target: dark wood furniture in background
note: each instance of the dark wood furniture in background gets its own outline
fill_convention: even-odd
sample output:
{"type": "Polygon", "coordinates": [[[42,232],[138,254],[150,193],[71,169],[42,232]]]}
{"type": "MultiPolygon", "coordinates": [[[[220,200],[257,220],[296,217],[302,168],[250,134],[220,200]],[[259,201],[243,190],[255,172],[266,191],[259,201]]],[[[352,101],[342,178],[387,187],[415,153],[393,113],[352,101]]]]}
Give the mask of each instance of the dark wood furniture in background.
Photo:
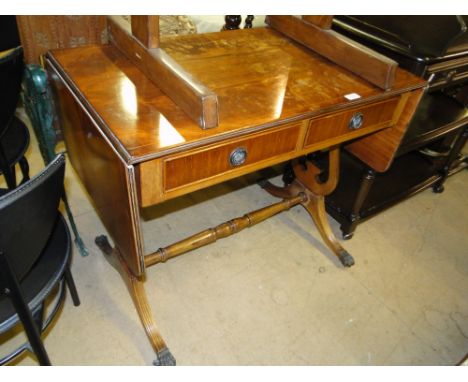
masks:
{"type": "MultiPolygon", "coordinates": [[[[225,18],[225,24],[222,29],[224,31],[235,30],[240,29],[240,25],[242,21],[242,16],[238,15],[226,15],[225,18]]],[[[253,27],[252,23],[255,17],[252,15],[248,15],[245,20],[244,28],[248,29],[253,27]]]]}
{"type": "Polygon", "coordinates": [[[442,192],[444,182],[448,176],[468,167],[468,159],[459,154],[468,139],[468,34],[463,26],[468,17],[452,16],[342,16],[334,18],[333,28],[351,38],[394,59],[404,68],[429,81],[429,86],[420,103],[398,149],[395,160],[391,166],[383,172],[370,167],[354,155],[352,150],[342,151],[340,184],[326,200],[327,211],[340,223],[344,238],[351,238],[357,225],[387,208],[429,187],[433,187],[435,192],[442,192]]]}
{"type": "MultiPolygon", "coordinates": [[[[175,360],[161,336],[151,314],[144,286],[145,270],[150,266],[228,236],[299,204],[309,212],[327,245],[346,267],[355,261],[340,245],[329,228],[325,213],[324,196],[333,190],[338,180],[339,154],[341,145],[348,143],[355,154],[375,169],[387,167],[392,161],[402,136],[421,96],[425,82],[412,74],[395,67],[391,87],[385,90],[362,78],[366,76],[380,82],[385,72],[375,75],[371,66],[359,76],[281,34],[283,18],[269,18],[272,28],[247,29],[199,35],[160,37],[157,49],[144,44],[150,31],[140,34],[142,41],[112,16],[108,20],[110,44],[57,50],[47,54],[46,64],[55,95],[70,160],[93,201],[97,212],[116,246],[112,248],[105,237],[98,236],[95,241],[112,260],[126,282],[147,335],[156,354],[156,365],[175,364],[175,360]],[[283,200],[147,254],[143,244],[140,209],[287,161],[292,159],[297,178],[290,187],[280,188],[264,182],[265,189],[283,200]],[[184,111],[190,95],[180,90],[189,88],[194,84],[203,84],[218,100],[218,126],[208,129],[184,111]],[[296,160],[309,153],[327,149],[330,154],[327,181],[318,180],[322,171],[313,164],[296,160]],[[162,80],[177,87],[180,93],[164,94],[154,73],[162,68],[183,74],[162,80]],[[148,65],[163,56],[171,59],[159,61],[160,68],[148,65]]],[[[363,64],[382,57],[369,51],[370,57],[361,59],[363,64]]],[[[329,42],[340,38],[330,33],[329,42]]],[[[394,65],[387,59],[382,59],[383,64],[394,65]]],[[[344,67],[353,66],[345,60],[344,67]]]]}

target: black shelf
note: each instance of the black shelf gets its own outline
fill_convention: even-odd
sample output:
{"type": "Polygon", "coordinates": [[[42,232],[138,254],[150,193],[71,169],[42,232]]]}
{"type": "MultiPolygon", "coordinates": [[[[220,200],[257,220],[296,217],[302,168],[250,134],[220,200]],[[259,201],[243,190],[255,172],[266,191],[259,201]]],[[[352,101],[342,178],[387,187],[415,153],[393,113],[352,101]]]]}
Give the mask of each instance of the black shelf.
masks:
{"type": "Polygon", "coordinates": [[[397,155],[401,155],[415,149],[417,149],[459,129],[463,126],[468,124],[468,109],[456,100],[440,91],[435,92],[426,93],[421,100],[417,110],[409,126],[401,144],[397,155]]]}
{"type": "MultiPolygon", "coordinates": [[[[344,239],[351,238],[358,224],[366,220],[425,189],[432,187],[435,192],[442,192],[445,179],[450,176],[464,169],[468,169],[468,158],[458,153],[453,159],[446,156],[435,157],[429,156],[417,150],[413,150],[396,158],[388,171],[383,173],[376,173],[351,154],[343,151],[340,158],[340,178],[338,186],[333,193],[326,197],[326,210],[332,217],[340,223],[344,239]],[[362,204],[356,207],[360,199],[362,204]],[[365,187],[366,191],[360,191],[365,187]]],[[[453,146],[451,156],[461,148],[457,147],[464,143],[468,134],[468,127],[457,134],[456,142],[453,146]]],[[[319,157],[314,159],[321,168],[327,168],[327,157],[319,157]]]]}
{"type": "MultiPolygon", "coordinates": [[[[360,209],[358,218],[362,221],[390,207],[403,199],[431,186],[441,177],[436,172],[441,165],[440,161],[429,158],[416,151],[412,151],[396,159],[390,169],[386,173],[377,174],[371,188],[360,209]]],[[[366,166],[350,154],[343,152],[341,156],[341,164],[340,171],[342,175],[337,189],[326,198],[326,204],[327,212],[340,222],[345,219],[351,223],[354,203],[358,193],[366,166]]]]}

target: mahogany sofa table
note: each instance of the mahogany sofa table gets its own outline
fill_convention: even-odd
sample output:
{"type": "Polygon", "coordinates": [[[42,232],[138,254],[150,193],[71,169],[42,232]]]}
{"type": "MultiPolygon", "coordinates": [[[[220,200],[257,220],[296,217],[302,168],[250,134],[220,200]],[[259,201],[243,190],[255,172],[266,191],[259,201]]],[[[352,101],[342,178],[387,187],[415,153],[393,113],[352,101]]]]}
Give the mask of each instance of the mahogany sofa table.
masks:
{"type": "Polygon", "coordinates": [[[385,91],[307,49],[268,27],[222,33],[168,37],[161,40],[161,47],[191,75],[216,92],[219,100],[219,126],[203,130],[112,45],[96,45],[53,51],[47,55],[46,64],[53,89],[70,160],[94,203],[95,208],[115,245],[113,249],[105,237],[95,238],[102,251],[111,256],[126,282],[145,330],[156,354],[156,365],[176,364],[153,320],[144,288],[145,268],[230,235],[300,203],[311,215],[325,242],[345,266],[354,265],[353,257],[342,248],[330,230],[324,208],[324,196],[332,191],[337,184],[339,149],[343,144],[371,166],[381,168],[389,164],[423,91],[424,81],[397,68],[393,88],[385,91]],[[292,159],[296,180],[285,189],[266,183],[261,186],[274,195],[283,198],[280,202],[211,228],[150,254],[144,252],[139,209],[292,159]],[[296,160],[306,154],[325,149],[330,153],[328,180],[322,183],[318,179],[320,170],[311,163],[296,160]]]}

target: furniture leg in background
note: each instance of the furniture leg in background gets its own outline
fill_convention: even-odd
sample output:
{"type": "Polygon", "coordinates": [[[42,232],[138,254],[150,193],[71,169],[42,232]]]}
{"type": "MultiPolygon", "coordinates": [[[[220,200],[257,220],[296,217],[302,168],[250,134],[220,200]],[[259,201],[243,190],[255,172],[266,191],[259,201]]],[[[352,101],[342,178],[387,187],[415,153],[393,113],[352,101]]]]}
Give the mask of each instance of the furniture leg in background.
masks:
{"type": "Polygon", "coordinates": [[[444,183],[448,177],[451,173],[454,167],[460,167],[468,168],[468,158],[466,157],[462,159],[462,163],[459,164],[459,166],[454,166],[454,164],[460,156],[461,151],[465,145],[468,139],[468,126],[466,126],[456,139],[444,164],[440,171],[441,177],[436,183],[433,187],[434,192],[439,193],[443,192],[444,188],[444,183]]]}
{"type": "MultiPolygon", "coordinates": [[[[47,79],[46,73],[40,65],[34,64],[26,65],[23,84],[22,99],[28,116],[30,120],[36,136],[41,154],[45,164],[48,164],[56,155],[55,150],[55,146],[58,140],[56,131],[54,127],[54,120],[55,114],[51,92],[47,79]]],[[[68,201],[65,191],[62,197],[71,228],[75,238],[74,242],[82,256],[87,256],[88,252],[80,235],[76,226],[68,201]]]]}
{"type": "Polygon", "coordinates": [[[360,211],[376,177],[376,173],[372,168],[367,168],[362,178],[362,181],[356,198],[353,205],[350,217],[350,223],[343,223],[341,227],[343,239],[351,239],[357,226],[359,222],[360,216],[360,211]]]}
{"type": "MultiPolygon", "coordinates": [[[[235,30],[240,29],[240,25],[242,21],[242,16],[238,15],[226,15],[225,18],[225,24],[222,29],[222,31],[224,31],[235,30]]],[[[249,29],[253,27],[252,23],[255,18],[255,16],[251,15],[247,15],[244,26],[245,29],[249,29]]]]}

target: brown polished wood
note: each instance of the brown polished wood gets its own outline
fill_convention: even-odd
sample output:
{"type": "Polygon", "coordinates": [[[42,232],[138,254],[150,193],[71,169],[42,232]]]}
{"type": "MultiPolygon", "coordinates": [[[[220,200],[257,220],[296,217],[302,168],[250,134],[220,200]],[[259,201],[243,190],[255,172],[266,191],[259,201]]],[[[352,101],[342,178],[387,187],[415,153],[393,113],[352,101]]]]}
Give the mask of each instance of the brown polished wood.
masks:
{"type": "Polygon", "coordinates": [[[282,126],[253,134],[247,137],[230,139],[227,143],[215,144],[187,151],[182,154],[169,155],[163,159],[157,159],[140,163],[139,170],[140,196],[139,194],[140,205],[144,207],[219,183],[308,153],[367,135],[391,126],[398,120],[400,110],[406,102],[406,97],[400,96],[367,106],[355,108],[346,111],[282,126]],[[237,148],[246,149],[247,157],[245,162],[238,166],[229,165],[229,155],[237,148]],[[358,113],[362,114],[364,122],[361,127],[354,129],[349,128],[350,119],[358,113]]]}
{"type": "Polygon", "coordinates": [[[347,145],[346,149],[365,163],[378,172],[384,172],[389,168],[393,161],[397,152],[400,143],[423,94],[424,89],[417,89],[403,96],[408,100],[400,105],[401,110],[396,110],[396,113],[399,113],[398,117],[393,128],[384,130],[347,145]]]}
{"type": "Polygon", "coordinates": [[[108,40],[107,37],[107,25],[105,16],[82,15],[52,16],[32,16],[23,15],[16,16],[18,28],[24,53],[24,59],[26,64],[41,63],[41,57],[46,54],[49,50],[61,48],[70,48],[92,44],[106,44],[108,40]]]}
{"type": "Polygon", "coordinates": [[[269,16],[265,19],[268,25],[320,54],[343,67],[385,90],[393,88],[395,79],[395,72],[398,64],[394,61],[334,31],[323,29],[294,16],[269,16]]]}
{"type": "Polygon", "coordinates": [[[136,275],[140,275],[144,272],[141,255],[143,243],[141,239],[140,224],[136,209],[134,167],[126,165],[124,161],[118,154],[99,127],[93,122],[75,93],[71,91],[55,69],[49,63],[48,67],[50,83],[55,94],[57,111],[59,116],[69,159],[89,194],[91,195],[96,210],[132,272],[136,275]]]}
{"type": "Polygon", "coordinates": [[[201,148],[193,149],[181,154],[179,153],[141,163],[138,167],[139,171],[140,193],[139,198],[141,206],[145,207],[191,192],[283,162],[296,157],[301,150],[307,127],[307,123],[303,121],[282,126],[263,132],[250,134],[246,137],[230,139],[225,143],[217,143],[201,148]],[[246,150],[247,157],[245,162],[236,166],[231,165],[229,159],[232,152],[238,148],[246,150]]]}
{"type": "Polygon", "coordinates": [[[135,306],[150,343],[156,355],[156,362],[160,365],[175,365],[175,361],[170,352],[158,329],[153,317],[147,295],[144,286],[144,278],[135,276],[133,272],[129,269],[128,264],[122,257],[120,252],[116,248],[112,248],[110,244],[105,236],[100,236],[96,238],[96,243],[101,249],[109,263],[118,271],[125,283],[135,306]]]}
{"type": "Polygon", "coordinates": [[[301,183],[311,192],[315,195],[322,196],[329,195],[336,187],[339,177],[339,148],[335,147],[329,150],[329,162],[328,177],[325,182],[318,181],[319,175],[323,172],[311,162],[299,163],[298,160],[293,161],[293,170],[297,180],[301,183]]]}
{"type": "Polygon", "coordinates": [[[335,113],[325,117],[313,119],[309,122],[309,127],[304,146],[310,148],[317,148],[320,144],[333,145],[359,137],[392,125],[394,124],[394,116],[397,105],[403,102],[398,96],[384,101],[361,107],[355,108],[339,113],[335,113]],[[362,115],[363,121],[361,126],[355,129],[350,127],[351,119],[358,114],[362,115]]]}
{"type": "Polygon", "coordinates": [[[276,157],[292,152],[296,150],[301,125],[296,123],[293,127],[289,127],[266,134],[257,134],[246,139],[235,140],[227,144],[220,145],[185,155],[174,156],[164,161],[164,190],[167,191],[205,179],[231,171],[261,161],[276,157]],[[246,154],[246,158],[244,162],[236,166],[230,163],[230,155],[237,150],[244,150],[246,154]]]}
{"type": "Polygon", "coordinates": [[[159,48],[159,16],[135,15],[131,15],[131,27],[132,35],[138,39],[145,47],[150,48],[159,48]]]}
{"type": "Polygon", "coordinates": [[[329,225],[327,215],[325,209],[325,201],[324,197],[332,192],[336,187],[339,177],[339,148],[336,147],[329,150],[329,159],[328,178],[324,183],[320,182],[318,176],[323,172],[310,162],[300,162],[297,160],[293,161],[293,169],[295,176],[295,180],[289,185],[285,187],[279,187],[275,186],[269,182],[265,182],[262,186],[269,193],[274,196],[282,198],[297,198],[300,194],[303,198],[301,204],[309,214],[314,222],[324,242],[345,267],[354,265],[354,259],[340,244],[333,233],[329,225]]]}
{"type": "MultiPolygon", "coordinates": [[[[116,252],[128,268],[125,276],[137,310],[159,360],[170,365],[174,361],[154,326],[142,284],[146,266],[151,265],[233,233],[300,202],[311,215],[326,243],[345,266],[351,266],[355,261],[336,241],[327,222],[323,206],[323,196],[334,188],[338,179],[338,149],[343,143],[401,128],[401,115],[408,119],[411,109],[406,106],[409,93],[424,86],[424,81],[398,68],[392,90],[384,91],[268,27],[200,35],[161,37],[160,45],[188,75],[205,84],[219,96],[219,127],[212,129],[201,129],[187,113],[150,80],[134,61],[126,57],[114,45],[92,46],[54,51],[47,56],[48,71],[55,86],[67,144],[73,164],[95,203],[102,220],[117,247],[116,252]],[[310,163],[304,171],[301,164],[295,165],[296,181],[286,189],[277,192],[290,199],[185,239],[150,255],[145,255],[140,226],[140,206],[148,206],[198,189],[315,151],[331,149],[329,179],[323,183],[317,179],[321,172],[310,163]],[[349,121],[357,113],[362,113],[364,124],[358,128],[349,121]]],[[[127,48],[135,47],[133,54],[155,51],[144,47],[136,40],[131,40],[127,48]]],[[[110,246],[99,241],[107,251],[110,246]]]]}
{"type": "MultiPolygon", "coordinates": [[[[252,30],[164,39],[161,43],[182,66],[190,64],[192,75],[203,76],[221,95],[224,107],[220,107],[221,123],[217,129],[201,130],[159,89],[149,82],[145,76],[112,46],[92,46],[55,52],[48,58],[67,86],[78,90],[76,96],[108,142],[127,166],[135,166],[137,197],[140,205],[146,206],[202,188],[264,167],[372,132],[374,128],[387,128],[388,108],[398,99],[403,102],[405,91],[425,85],[422,80],[398,69],[395,85],[391,91],[383,92],[311,52],[306,51],[274,31],[266,29],[252,30]],[[370,114],[371,130],[366,129],[348,132],[346,126],[338,128],[342,132],[329,135],[330,123],[317,130],[314,125],[322,114],[325,119],[363,109],[365,113],[380,109],[370,114]],[[227,154],[233,149],[244,144],[249,146],[247,163],[234,169],[229,168],[227,154]],[[270,136],[277,137],[283,127],[291,129],[282,139],[273,139],[276,144],[268,145],[270,136]],[[360,96],[356,101],[349,101],[343,96],[354,91],[360,96]],[[211,158],[214,166],[200,167],[200,159],[211,158]],[[194,167],[193,173],[182,170],[187,163],[194,167]],[[231,55],[244,57],[238,61],[232,59],[231,55]],[[385,118],[381,120],[374,116],[381,113],[385,118]],[[314,138],[312,134],[327,134],[314,138]],[[224,76],[231,71],[237,75],[224,76]],[[245,57],[245,50],[253,53],[245,57]],[[174,173],[181,173],[181,181],[174,173]]],[[[140,274],[143,254],[140,243],[129,256],[134,272],[140,274]]],[[[131,213],[126,219],[133,228],[135,218],[131,213]]],[[[125,237],[114,231],[113,238],[125,237]]],[[[115,226],[117,220],[109,218],[115,226]]]]}
{"type": "Polygon", "coordinates": [[[320,28],[325,29],[331,29],[333,19],[333,15],[303,15],[301,19],[320,28]]]}
{"type": "Polygon", "coordinates": [[[220,123],[217,128],[202,130],[164,93],[147,79],[145,75],[112,46],[86,46],[79,50],[69,49],[54,51],[51,56],[57,66],[63,68],[74,87],[78,88],[93,110],[99,123],[121,153],[130,163],[134,164],[218,142],[271,128],[285,123],[302,120],[375,102],[380,99],[400,95],[410,90],[424,86],[424,81],[398,68],[394,88],[385,92],[336,65],[301,47],[274,31],[265,28],[254,29],[196,35],[161,37],[161,47],[192,76],[206,84],[218,94],[220,123]],[[357,93],[360,98],[350,101],[344,97],[350,93],[357,93]]]}
{"type": "Polygon", "coordinates": [[[280,202],[246,214],[244,216],[230,220],[215,227],[203,231],[164,248],[160,248],[155,253],[145,256],[145,266],[147,267],[159,263],[201,247],[213,243],[222,238],[227,237],[239,232],[245,228],[249,228],[276,215],[289,209],[305,200],[305,194],[301,194],[284,200],[280,202]]]}
{"type": "MultiPolygon", "coordinates": [[[[212,128],[218,126],[218,102],[216,94],[211,91],[200,82],[186,72],[161,49],[149,49],[136,38],[132,35],[129,24],[119,16],[108,16],[107,22],[110,42],[116,46],[136,66],[167,95],[174,100],[176,104],[182,108],[188,116],[198,124],[202,129],[212,128]]],[[[147,30],[146,34],[151,34],[147,30]]]]}

